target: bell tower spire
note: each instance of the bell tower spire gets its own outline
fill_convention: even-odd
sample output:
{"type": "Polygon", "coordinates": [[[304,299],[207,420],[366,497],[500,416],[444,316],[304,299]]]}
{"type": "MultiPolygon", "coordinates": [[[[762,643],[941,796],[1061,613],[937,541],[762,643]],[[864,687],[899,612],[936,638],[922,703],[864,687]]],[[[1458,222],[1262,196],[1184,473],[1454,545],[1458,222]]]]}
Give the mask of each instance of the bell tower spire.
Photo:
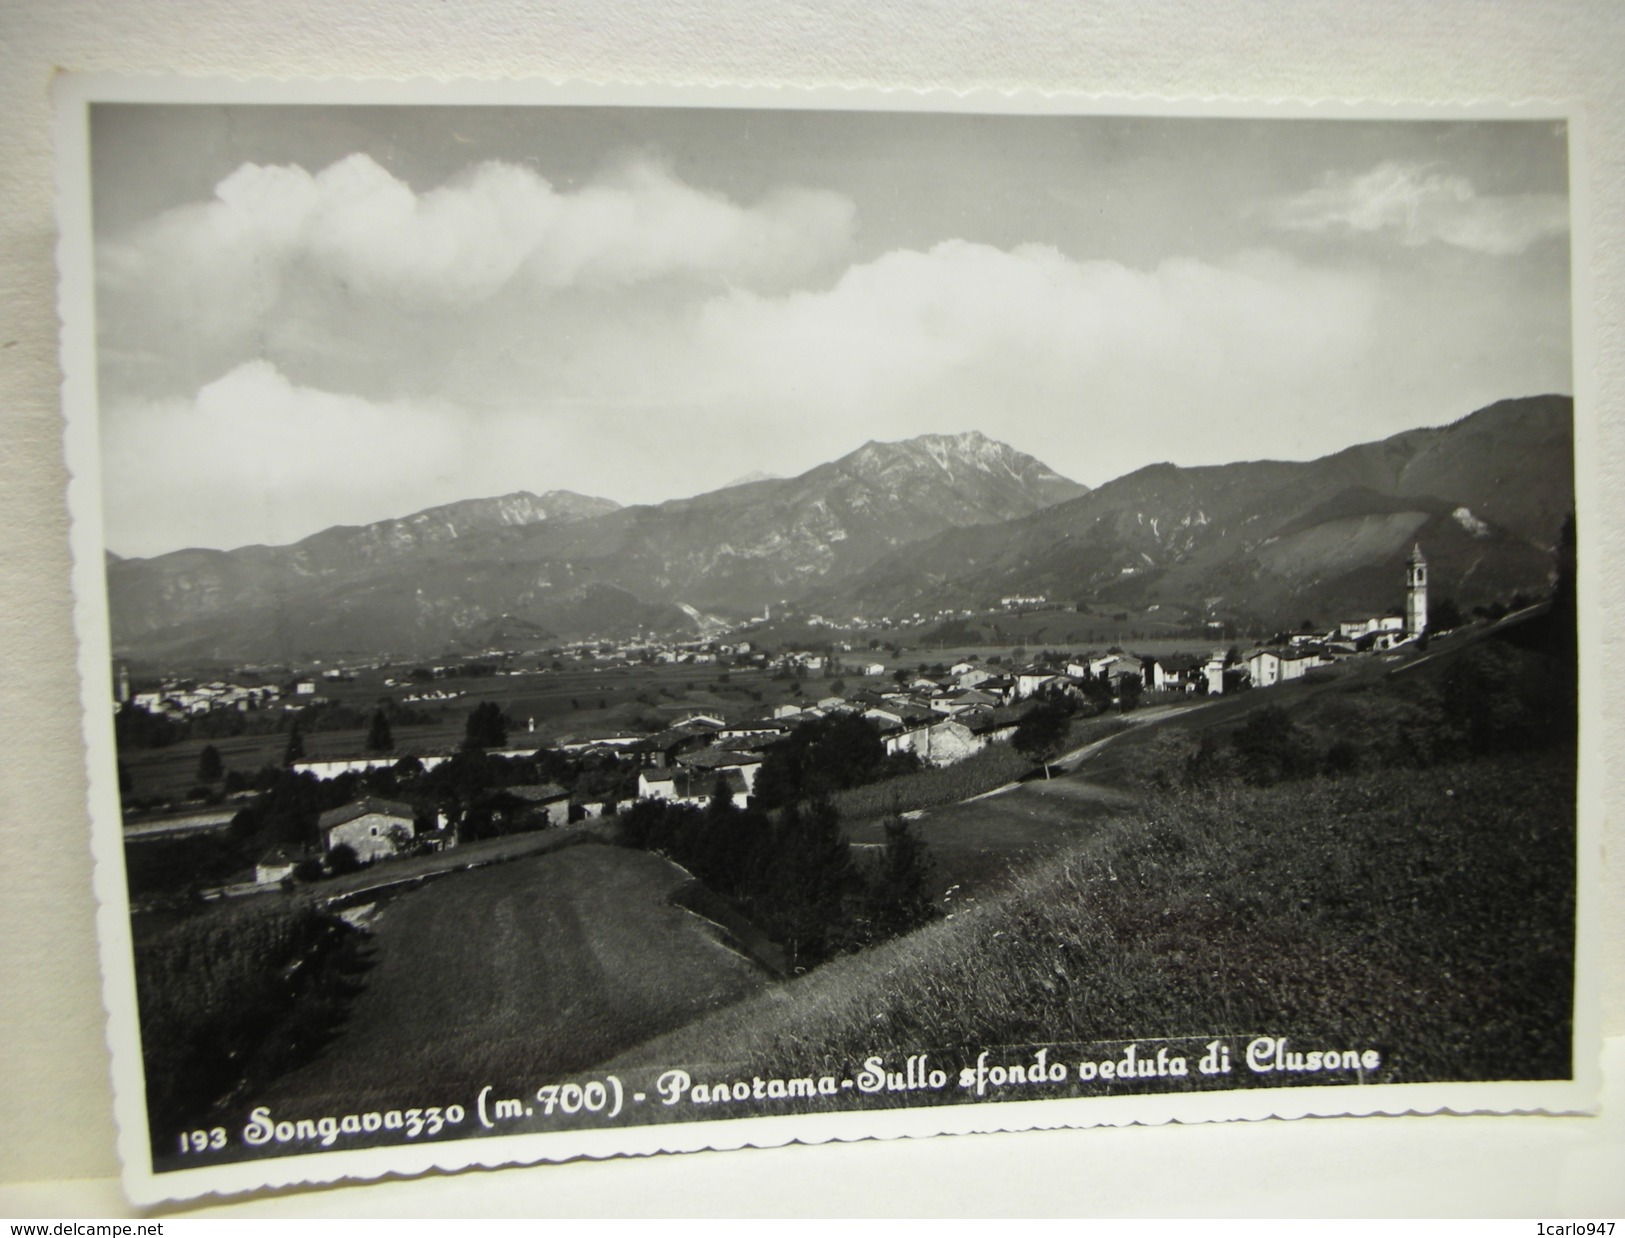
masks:
{"type": "Polygon", "coordinates": [[[1420,637],[1426,629],[1428,616],[1427,595],[1427,563],[1417,542],[1407,561],[1406,576],[1406,603],[1405,607],[1406,635],[1412,638],[1420,637]]]}

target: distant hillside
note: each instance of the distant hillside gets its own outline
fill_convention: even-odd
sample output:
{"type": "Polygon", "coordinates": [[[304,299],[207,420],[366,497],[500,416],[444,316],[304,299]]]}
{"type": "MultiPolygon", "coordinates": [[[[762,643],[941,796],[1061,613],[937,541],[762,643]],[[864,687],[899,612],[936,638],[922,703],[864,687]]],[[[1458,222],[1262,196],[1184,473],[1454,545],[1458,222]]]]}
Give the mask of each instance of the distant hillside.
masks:
{"type": "Polygon", "coordinates": [[[1568,397],[1545,396],[1497,403],[1446,427],[1412,431],[1308,462],[1257,461],[1201,468],[1151,465],[1072,500],[1002,526],[947,531],[877,563],[850,583],[815,599],[827,614],[879,614],[993,606],[1002,596],[1043,594],[1060,603],[1090,602],[1129,607],[1173,604],[1194,616],[1210,614],[1262,623],[1380,612],[1397,603],[1404,557],[1420,541],[1430,562],[1435,596],[1452,595],[1463,605],[1545,585],[1561,520],[1573,506],[1572,403],[1568,397]]]}
{"type": "Polygon", "coordinates": [[[560,492],[471,501],[361,528],[330,529],[290,547],[188,552],[109,565],[115,648],[130,655],[284,659],[337,653],[418,654],[466,644],[501,619],[568,636],[693,629],[692,609],[746,612],[856,573],[897,548],[955,526],[1006,521],[1088,492],[1030,457],[976,433],[870,444],[795,478],[759,480],[656,506],[625,508],[560,492]]]}

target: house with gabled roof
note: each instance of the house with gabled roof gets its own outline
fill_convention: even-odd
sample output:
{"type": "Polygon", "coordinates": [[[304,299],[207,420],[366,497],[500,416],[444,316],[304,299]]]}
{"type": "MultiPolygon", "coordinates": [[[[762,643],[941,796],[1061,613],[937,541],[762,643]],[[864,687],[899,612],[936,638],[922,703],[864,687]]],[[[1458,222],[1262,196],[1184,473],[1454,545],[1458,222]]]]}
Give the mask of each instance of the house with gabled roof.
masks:
{"type": "Polygon", "coordinates": [[[279,883],[291,877],[298,865],[308,858],[300,848],[280,844],[266,852],[255,865],[254,876],[255,883],[263,885],[279,883]]]}
{"type": "Polygon", "coordinates": [[[790,724],[772,719],[751,719],[725,724],[717,733],[719,742],[726,744],[741,740],[746,740],[778,737],[786,734],[792,729],[790,724]]]}
{"type": "Polygon", "coordinates": [[[861,716],[876,727],[883,736],[903,729],[903,719],[901,713],[893,709],[875,707],[865,710],[861,716]]]}
{"type": "Polygon", "coordinates": [[[742,771],[738,769],[710,770],[678,768],[656,770],[646,769],[639,772],[638,798],[702,807],[710,804],[720,780],[727,789],[735,806],[742,809],[748,805],[750,792],[742,771]]]}
{"type": "Polygon", "coordinates": [[[692,713],[676,720],[672,725],[675,729],[690,726],[701,726],[720,731],[726,727],[726,720],[715,715],[700,713],[692,713]]]}
{"type": "Polygon", "coordinates": [[[561,786],[550,782],[538,784],[520,784],[494,789],[481,805],[504,818],[509,831],[522,831],[568,824],[570,794],[561,786]]]}
{"type": "Polygon", "coordinates": [[[747,793],[753,793],[754,783],[765,758],[760,752],[718,746],[683,755],[678,758],[678,766],[693,773],[729,771],[736,771],[742,779],[747,793]]]}
{"type": "Polygon", "coordinates": [[[1045,688],[1062,681],[1062,677],[1050,668],[1033,665],[1022,668],[1015,673],[1016,689],[1015,696],[1024,699],[1035,695],[1045,688]]]}
{"type": "Polygon", "coordinates": [[[1029,711],[1029,706],[1023,705],[976,709],[957,715],[955,719],[965,725],[973,734],[985,743],[1001,743],[1010,741],[1020,723],[1029,711]]]}
{"type": "Polygon", "coordinates": [[[1174,654],[1147,656],[1142,661],[1145,685],[1149,690],[1196,692],[1202,684],[1205,660],[1195,655],[1178,653],[1174,654]]]}
{"type": "Polygon", "coordinates": [[[940,766],[954,763],[979,751],[988,742],[956,717],[938,719],[924,725],[914,726],[882,738],[888,754],[910,752],[927,764],[940,766]]]}
{"type": "Polygon", "coordinates": [[[340,845],[348,845],[359,860],[365,863],[394,856],[407,848],[415,834],[415,810],[409,804],[371,796],[364,797],[323,813],[317,819],[323,854],[329,855],[340,845]]]}
{"type": "Polygon", "coordinates": [[[967,709],[990,706],[998,703],[999,697],[972,689],[955,689],[939,692],[931,697],[929,703],[931,709],[937,712],[951,715],[967,709]]]}
{"type": "Polygon", "coordinates": [[[637,756],[641,764],[657,768],[668,768],[680,755],[709,746],[716,741],[720,733],[720,728],[696,724],[685,724],[648,736],[628,748],[628,752],[637,756]]]}
{"type": "Polygon", "coordinates": [[[1300,678],[1315,667],[1330,665],[1335,660],[1317,649],[1264,647],[1253,651],[1246,660],[1254,687],[1266,687],[1300,678]]]}

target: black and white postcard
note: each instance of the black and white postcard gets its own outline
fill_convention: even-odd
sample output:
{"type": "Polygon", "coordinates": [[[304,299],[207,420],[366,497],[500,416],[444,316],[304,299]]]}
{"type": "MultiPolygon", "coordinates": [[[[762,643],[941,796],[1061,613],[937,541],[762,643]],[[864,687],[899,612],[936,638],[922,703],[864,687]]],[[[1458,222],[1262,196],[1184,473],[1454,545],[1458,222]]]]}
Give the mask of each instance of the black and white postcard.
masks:
{"type": "Polygon", "coordinates": [[[1583,211],[1570,190],[1575,124],[1565,109],[1166,105],[1046,97],[66,78],[58,85],[65,394],[87,747],[106,993],[128,1190],[140,1201],[430,1169],[867,1136],[1319,1114],[1584,1111],[1598,1084],[1589,925],[1597,841],[1590,467],[1583,211]]]}

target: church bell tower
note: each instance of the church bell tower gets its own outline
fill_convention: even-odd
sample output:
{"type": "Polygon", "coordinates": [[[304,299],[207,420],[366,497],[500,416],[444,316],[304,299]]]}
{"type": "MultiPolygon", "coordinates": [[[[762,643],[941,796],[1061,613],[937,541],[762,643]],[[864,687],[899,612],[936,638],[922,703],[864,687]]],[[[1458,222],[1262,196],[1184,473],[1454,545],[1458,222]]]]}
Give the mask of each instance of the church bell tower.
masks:
{"type": "Polygon", "coordinates": [[[1426,629],[1428,616],[1427,593],[1427,564],[1418,544],[1413,545],[1413,550],[1407,561],[1405,618],[1406,622],[1406,636],[1414,638],[1420,636],[1426,629]]]}

